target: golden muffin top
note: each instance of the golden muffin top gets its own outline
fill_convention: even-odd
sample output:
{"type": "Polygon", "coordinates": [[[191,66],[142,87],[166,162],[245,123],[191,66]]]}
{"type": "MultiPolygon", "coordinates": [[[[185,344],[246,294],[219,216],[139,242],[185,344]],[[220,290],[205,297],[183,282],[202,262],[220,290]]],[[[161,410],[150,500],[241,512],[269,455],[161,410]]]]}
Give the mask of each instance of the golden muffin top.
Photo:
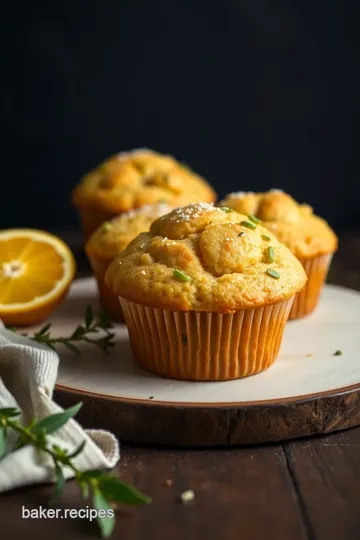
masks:
{"type": "Polygon", "coordinates": [[[180,163],[170,156],[160,154],[148,149],[139,149],[111,156],[92,171],[88,173],[74,189],[72,195],[72,201],[75,206],[96,208],[109,213],[116,213],[136,208],[144,205],[157,203],[162,201],[174,206],[178,206],[198,201],[215,202],[216,194],[212,187],[201,177],[184,165],[180,163]]]}
{"type": "Polygon", "coordinates": [[[335,252],[338,244],[337,236],[324,219],[314,214],[312,207],[306,204],[299,204],[288,194],[280,190],[275,189],[262,193],[244,192],[230,193],[218,205],[230,207],[236,211],[252,215],[261,220],[262,224],[276,235],[278,239],[288,247],[299,258],[310,258],[320,255],[335,252]]]}
{"type": "Polygon", "coordinates": [[[304,287],[307,279],[302,265],[286,246],[280,243],[273,234],[257,222],[255,218],[251,219],[228,208],[219,208],[207,203],[197,203],[175,209],[154,221],[148,232],[141,234],[132,241],[123,252],[112,261],[105,278],[106,284],[114,294],[134,302],[153,307],[183,311],[217,311],[223,313],[270,304],[289,298],[304,287]]]}
{"type": "Polygon", "coordinates": [[[120,253],[138,234],[148,231],[152,222],[159,217],[171,211],[172,207],[163,202],[151,205],[145,205],[136,209],[125,212],[110,220],[103,223],[91,236],[85,246],[86,253],[90,256],[94,256],[102,258],[111,259],[120,253]]]}

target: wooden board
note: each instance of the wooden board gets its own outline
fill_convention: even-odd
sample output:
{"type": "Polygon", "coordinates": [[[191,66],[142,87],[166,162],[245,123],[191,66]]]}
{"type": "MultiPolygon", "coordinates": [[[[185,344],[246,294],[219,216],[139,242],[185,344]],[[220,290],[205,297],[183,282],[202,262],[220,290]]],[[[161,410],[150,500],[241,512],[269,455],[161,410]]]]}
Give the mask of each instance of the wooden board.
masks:
{"type": "MultiPolygon", "coordinates": [[[[58,350],[61,358],[56,394],[56,398],[61,405],[67,406],[79,401],[84,401],[84,408],[78,418],[87,427],[111,429],[121,440],[179,446],[195,446],[234,445],[271,442],[346,429],[360,424],[360,293],[338,287],[326,285],[317,311],[308,318],[288,323],[278,359],[270,369],[258,375],[237,381],[197,383],[164,379],[144,372],[134,366],[125,325],[116,325],[116,347],[108,357],[88,346],[83,347],[80,359],[65,350],[58,350]],[[342,355],[334,357],[334,351],[341,349],[342,355]]],[[[97,309],[97,293],[94,279],[88,278],[75,282],[68,298],[52,320],[54,333],[69,333],[82,318],[86,306],[89,302],[97,309]]]]}

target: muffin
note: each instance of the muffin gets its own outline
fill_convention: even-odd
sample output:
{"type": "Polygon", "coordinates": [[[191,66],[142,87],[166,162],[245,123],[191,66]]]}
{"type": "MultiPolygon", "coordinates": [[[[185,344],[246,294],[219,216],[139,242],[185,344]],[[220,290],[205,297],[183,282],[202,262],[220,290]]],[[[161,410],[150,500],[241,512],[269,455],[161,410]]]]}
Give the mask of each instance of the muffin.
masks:
{"type": "Polygon", "coordinates": [[[184,165],[180,163],[170,156],[160,154],[148,149],[140,149],[111,156],[84,177],[72,192],[72,202],[79,212],[86,239],[104,222],[121,213],[146,205],[161,202],[165,202],[174,207],[200,201],[215,202],[216,194],[212,187],[201,177],[184,165]]]}
{"type": "Polygon", "coordinates": [[[307,204],[300,204],[289,195],[281,190],[273,189],[264,193],[243,192],[233,193],[229,195],[218,204],[222,206],[229,207],[236,211],[252,215],[259,219],[265,227],[276,235],[280,242],[284,243],[302,263],[308,278],[307,283],[303,290],[296,296],[289,316],[289,320],[299,319],[312,313],[317,306],[323,285],[326,280],[333,255],[337,251],[338,243],[337,236],[324,219],[314,214],[312,207],[307,204]]]}
{"type": "Polygon", "coordinates": [[[178,208],[154,221],[147,232],[136,237],[110,265],[105,276],[105,283],[119,299],[128,328],[131,347],[136,364],[146,370],[161,376],[185,380],[214,381],[234,379],[252,375],[270,367],[277,357],[287,319],[294,297],[306,284],[306,276],[302,265],[286,246],[279,242],[273,234],[247,217],[228,208],[218,208],[208,203],[197,203],[178,208]]]}
{"type": "Polygon", "coordinates": [[[151,205],[145,205],[135,210],[123,213],[109,221],[104,222],[90,237],[85,246],[85,250],[96,279],[98,288],[101,306],[111,320],[118,321],[123,321],[123,317],[121,307],[117,297],[109,290],[104,281],[107,268],[115,257],[124,250],[127,245],[139,234],[148,230],[152,222],[157,218],[169,212],[172,208],[164,202],[151,205]]]}

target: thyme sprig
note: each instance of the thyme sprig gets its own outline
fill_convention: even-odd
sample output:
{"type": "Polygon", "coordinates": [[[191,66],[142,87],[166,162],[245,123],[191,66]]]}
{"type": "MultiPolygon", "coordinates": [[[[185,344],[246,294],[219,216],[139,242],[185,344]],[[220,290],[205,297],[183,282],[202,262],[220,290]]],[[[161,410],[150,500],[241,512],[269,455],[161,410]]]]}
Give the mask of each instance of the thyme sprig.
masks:
{"type": "MultiPolygon", "coordinates": [[[[69,350],[75,354],[80,355],[80,351],[75,343],[82,342],[88,343],[96,347],[107,354],[115,345],[115,333],[111,331],[112,325],[106,315],[102,313],[96,318],[92,308],[89,304],[85,310],[84,321],[76,327],[72,333],[68,336],[62,337],[54,337],[51,333],[52,325],[49,321],[39,330],[32,335],[25,333],[20,334],[36,342],[44,344],[55,350],[58,344],[62,344],[69,350]],[[100,334],[102,335],[93,336],[93,334],[100,334]]],[[[17,329],[11,328],[15,332],[17,329]]]]}
{"type": "Polygon", "coordinates": [[[152,500],[132,486],[124,483],[115,475],[96,470],[82,471],[77,468],[74,460],[83,450],[86,444],[85,440],[71,453],[57,445],[49,442],[47,436],[57,431],[79,412],[82,404],[82,402],[62,412],[51,415],[39,421],[34,420],[27,426],[22,425],[17,419],[21,413],[15,408],[0,408],[0,468],[2,459],[8,452],[8,436],[9,430],[14,430],[19,436],[12,452],[16,451],[25,446],[30,445],[49,455],[53,461],[56,482],[53,496],[50,502],[53,506],[57,502],[64,492],[65,484],[64,469],[68,468],[73,471],[75,480],[84,499],[88,500],[92,496],[92,504],[97,513],[96,519],[103,538],[108,538],[113,532],[116,519],[113,506],[117,504],[133,505],[148,504],[152,500]]]}

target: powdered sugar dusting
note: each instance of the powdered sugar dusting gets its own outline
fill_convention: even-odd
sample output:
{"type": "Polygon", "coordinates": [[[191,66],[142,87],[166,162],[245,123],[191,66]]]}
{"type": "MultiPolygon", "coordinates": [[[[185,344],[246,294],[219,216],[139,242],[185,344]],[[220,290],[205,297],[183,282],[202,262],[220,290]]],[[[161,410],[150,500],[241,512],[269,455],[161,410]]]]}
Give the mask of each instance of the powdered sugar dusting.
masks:
{"type": "Polygon", "coordinates": [[[117,158],[121,161],[127,160],[142,154],[152,154],[151,150],[145,147],[139,147],[141,148],[136,148],[130,151],[124,152],[120,152],[117,154],[117,158]]]}
{"type": "Polygon", "coordinates": [[[254,195],[255,193],[251,191],[246,192],[242,191],[237,191],[239,192],[233,192],[227,195],[225,199],[230,199],[228,198],[236,199],[240,199],[247,195],[254,195]]]}
{"type": "Polygon", "coordinates": [[[161,216],[169,212],[172,208],[168,206],[166,202],[161,202],[157,203],[144,205],[134,209],[128,211],[122,214],[123,219],[131,219],[137,216],[142,215],[156,218],[161,216]]]}
{"type": "Polygon", "coordinates": [[[169,218],[169,220],[179,223],[189,221],[197,218],[204,213],[208,213],[221,210],[218,208],[214,207],[213,203],[201,202],[197,203],[194,203],[187,206],[181,207],[172,212],[169,218]]]}

